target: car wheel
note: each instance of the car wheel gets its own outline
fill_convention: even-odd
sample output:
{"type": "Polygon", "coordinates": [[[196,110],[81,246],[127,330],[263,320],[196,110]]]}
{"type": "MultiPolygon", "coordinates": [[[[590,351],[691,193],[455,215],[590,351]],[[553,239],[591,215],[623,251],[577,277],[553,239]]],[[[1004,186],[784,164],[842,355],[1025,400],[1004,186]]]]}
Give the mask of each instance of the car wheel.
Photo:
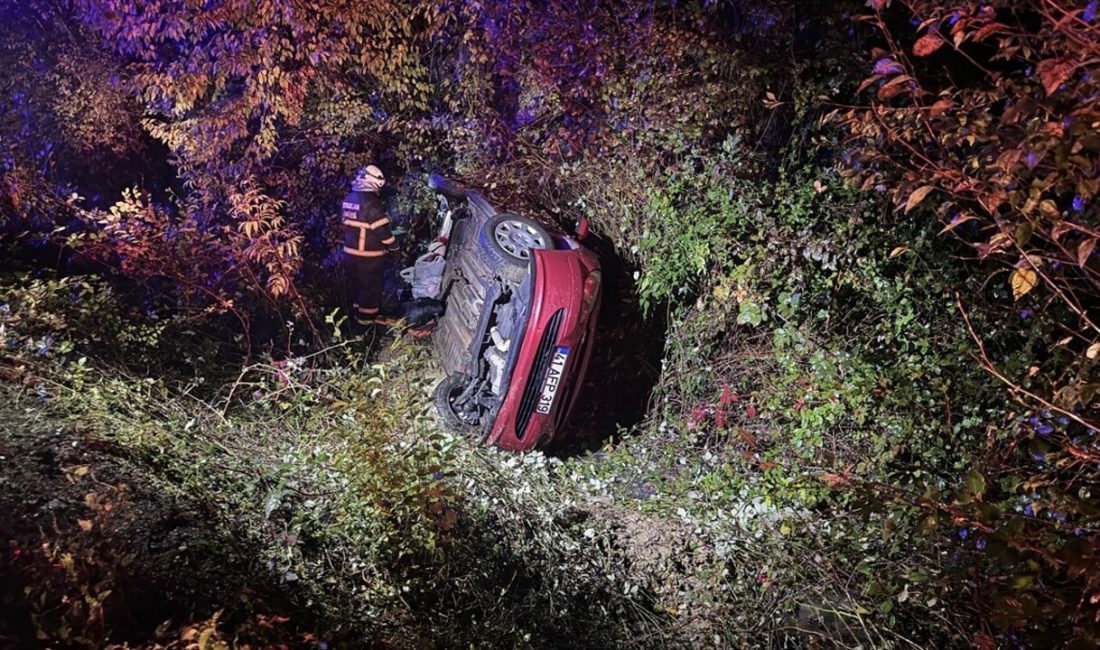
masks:
{"type": "Polygon", "coordinates": [[[509,213],[500,213],[489,219],[484,225],[479,233],[478,246],[483,258],[495,269],[503,271],[510,269],[509,278],[518,281],[526,270],[534,250],[550,248],[552,244],[552,239],[545,229],[532,219],[509,213]]]}
{"type": "Polygon", "coordinates": [[[443,379],[436,387],[434,393],[434,402],[444,424],[449,430],[466,435],[477,436],[479,429],[477,423],[471,422],[465,418],[456,405],[456,401],[467,387],[470,380],[465,374],[454,374],[443,379]]]}

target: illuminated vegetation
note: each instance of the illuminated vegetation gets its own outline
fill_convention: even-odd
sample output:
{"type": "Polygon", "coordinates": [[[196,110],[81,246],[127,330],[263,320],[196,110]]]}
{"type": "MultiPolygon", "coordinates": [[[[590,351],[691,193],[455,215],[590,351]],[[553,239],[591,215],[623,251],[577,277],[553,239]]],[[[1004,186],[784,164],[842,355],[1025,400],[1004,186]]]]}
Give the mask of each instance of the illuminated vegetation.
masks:
{"type": "Polygon", "coordinates": [[[0,528],[13,533],[3,549],[0,640],[66,647],[420,646],[748,647],[1093,647],[1100,643],[1100,464],[1097,194],[1100,190],[1100,7],[1090,0],[971,3],[931,0],[852,2],[446,2],[32,0],[0,2],[0,379],[0,528]],[[590,217],[609,285],[597,365],[571,442],[524,457],[478,448],[441,432],[428,404],[439,372],[425,343],[364,339],[347,329],[333,218],[349,177],[365,162],[378,162],[394,180],[389,209],[410,256],[437,224],[423,174],[437,170],[483,188],[498,203],[563,224],[590,217]]]}

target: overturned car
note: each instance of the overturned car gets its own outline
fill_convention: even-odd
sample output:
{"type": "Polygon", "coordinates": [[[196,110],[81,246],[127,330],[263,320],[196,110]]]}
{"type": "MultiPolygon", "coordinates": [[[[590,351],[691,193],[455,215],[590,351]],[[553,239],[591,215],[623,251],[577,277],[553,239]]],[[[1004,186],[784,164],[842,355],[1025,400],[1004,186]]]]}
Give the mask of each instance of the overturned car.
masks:
{"type": "Polygon", "coordinates": [[[434,174],[428,184],[439,194],[448,236],[444,270],[439,297],[447,306],[432,336],[447,376],[435,390],[435,403],[447,427],[473,435],[482,442],[513,450],[530,450],[551,441],[562,427],[576,402],[591,353],[601,293],[601,273],[597,257],[580,243],[587,228],[582,224],[576,237],[554,232],[525,216],[498,212],[482,195],[434,174]]]}

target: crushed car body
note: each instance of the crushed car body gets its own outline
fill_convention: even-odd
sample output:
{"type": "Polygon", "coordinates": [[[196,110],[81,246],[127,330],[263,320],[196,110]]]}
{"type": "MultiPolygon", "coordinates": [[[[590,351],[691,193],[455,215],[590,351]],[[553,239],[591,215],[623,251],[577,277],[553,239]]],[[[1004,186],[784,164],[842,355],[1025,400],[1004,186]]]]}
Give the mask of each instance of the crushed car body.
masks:
{"type": "Polygon", "coordinates": [[[473,436],[482,442],[518,452],[544,446],[561,430],[577,400],[591,353],[601,294],[601,276],[598,258],[574,237],[548,229],[529,217],[499,212],[480,194],[433,174],[428,184],[439,193],[449,232],[440,298],[447,305],[432,337],[447,376],[437,387],[434,400],[447,427],[473,436]]]}

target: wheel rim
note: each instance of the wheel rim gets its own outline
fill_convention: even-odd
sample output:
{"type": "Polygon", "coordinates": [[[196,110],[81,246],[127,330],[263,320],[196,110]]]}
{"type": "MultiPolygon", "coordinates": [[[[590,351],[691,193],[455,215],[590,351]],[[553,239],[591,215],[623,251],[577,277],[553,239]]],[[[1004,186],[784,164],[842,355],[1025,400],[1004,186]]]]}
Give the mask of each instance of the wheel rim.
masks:
{"type": "Polygon", "coordinates": [[[504,220],[497,224],[493,233],[495,241],[508,254],[519,259],[529,259],[532,250],[548,247],[544,236],[532,225],[519,220],[504,220]]]}
{"type": "Polygon", "coordinates": [[[464,416],[464,412],[460,412],[457,407],[457,399],[461,396],[463,389],[461,385],[458,385],[451,388],[447,393],[446,400],[450,411],[457,421],[461,422],[464,426],[472,426],[464,416]]]}

